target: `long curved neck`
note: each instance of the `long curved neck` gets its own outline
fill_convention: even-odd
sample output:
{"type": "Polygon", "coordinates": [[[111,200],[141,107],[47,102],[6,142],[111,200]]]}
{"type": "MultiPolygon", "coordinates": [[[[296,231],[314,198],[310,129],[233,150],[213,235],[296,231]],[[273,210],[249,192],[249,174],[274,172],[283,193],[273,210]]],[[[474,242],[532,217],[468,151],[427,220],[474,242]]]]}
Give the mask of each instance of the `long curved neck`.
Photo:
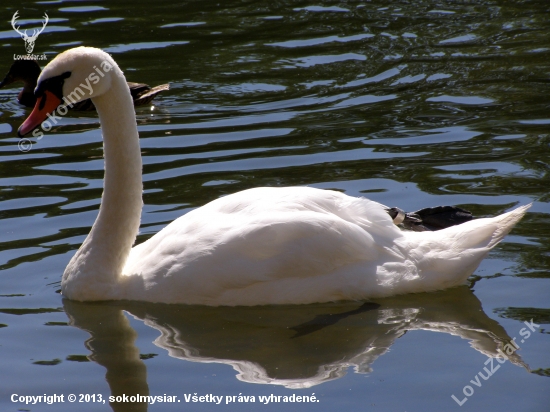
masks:
{"type": "Polygon", "coordinates": [[[104,190],[98,216],[88,236],[67,267],[63,276],[62,287],[63,293],[69,298],[81,300],[100,300],[114,298],[115,289],[139,228],[142,205],[142,166],[139,139],[133,105],[128,87],[120,69],[116,66],[112,69],[120,75],[113,74],[111,88],[107,93],[93,99],[98,112],[103,135],[105,164],[104,190]]]}

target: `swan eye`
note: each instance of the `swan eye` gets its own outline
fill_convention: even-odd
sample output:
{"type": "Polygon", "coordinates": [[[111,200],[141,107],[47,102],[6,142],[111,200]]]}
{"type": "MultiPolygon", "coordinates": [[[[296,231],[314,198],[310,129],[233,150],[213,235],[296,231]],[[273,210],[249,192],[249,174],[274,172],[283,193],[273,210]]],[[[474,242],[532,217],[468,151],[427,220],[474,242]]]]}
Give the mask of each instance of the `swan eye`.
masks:
{"type": "Polygon", "coordinates": [[[65,72],[63,74],[43,80],[37,86],[34,92],[35,97],[39,98],[43,95],[46,90],[51,92],[61,99],[62,99],[63,95],[63,88],[64,80],[71,76],[71,72],[65,72]]]}

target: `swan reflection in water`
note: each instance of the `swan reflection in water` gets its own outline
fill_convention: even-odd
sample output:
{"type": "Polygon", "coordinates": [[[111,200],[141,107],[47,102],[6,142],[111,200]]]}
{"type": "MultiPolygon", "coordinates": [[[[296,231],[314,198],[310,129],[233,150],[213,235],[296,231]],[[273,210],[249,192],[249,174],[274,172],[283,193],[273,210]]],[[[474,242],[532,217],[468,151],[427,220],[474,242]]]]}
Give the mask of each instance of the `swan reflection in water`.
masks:
{"type": "MultiPolygon", "coordinates": [[[[425,330],[447,333],[468,340],[473,348],[489,357],[499,356],[498,351],[511,341],[504,328],[485,314],[478,299],[467,287],[463,286],[439,292],[415,294],[377,300],[373,302],[351,302],[290,306],[234,307],[213,307],[123,302],[83,303],[64,300],[64,307],[71,324],[92,334],[85,344],[92,354],[88,357],[107,369],[106,377],[113,396],[130,393],[148,395],[146,368],[134,343],[137,335],[124,314],[125,311],[161,333],[153,343],[168,352],[170,356],[187,361],[229,364],[238,372],[237,379],[251,383],[282,385],[288,388],[306,388],[343,377],[351,366],[356,373],[370,373],[372,365],[378,357],[386,353],[394,342],[410,330],[425,330]]],[[[525,366],[518,355],[512,354],[508,360],[518,365],[525,366]]]]}

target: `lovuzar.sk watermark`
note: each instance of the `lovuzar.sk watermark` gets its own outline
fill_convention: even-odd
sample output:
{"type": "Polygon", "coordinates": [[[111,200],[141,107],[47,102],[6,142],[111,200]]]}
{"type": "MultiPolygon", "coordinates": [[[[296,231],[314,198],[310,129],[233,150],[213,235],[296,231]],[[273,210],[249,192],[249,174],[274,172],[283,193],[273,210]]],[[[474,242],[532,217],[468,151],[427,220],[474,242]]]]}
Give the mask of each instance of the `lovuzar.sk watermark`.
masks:
{"type": "MultiPolygon", "coordinates": [[[[483,382],[488,380],[500,368],[500,364],[506,363],[510,356],[521,347],[516,342],[516,336],[512,340],[503,347],[504,351],[499,348],[496,352],[500,355],[495,358],[489,357],[484,363],[485,366],[482,371],[479,371],[470,382],[474,386],[466,385],[462,391],[465,396],[463,399],[459,399],[452,393],[451,398],[460,406],[467,402],[469,398],[473,395],[475,391],[473,386],[481,387],[483,382]],[[498,362],[495,366],[494,359],[498,362]]],[[[525,321],[526,328],[522,328],[519,332],[522,338],[519,342],[524,343],[531,335],[531,333],[541,326],[534,323],[532,318],[529,322],[525,321]]]]}

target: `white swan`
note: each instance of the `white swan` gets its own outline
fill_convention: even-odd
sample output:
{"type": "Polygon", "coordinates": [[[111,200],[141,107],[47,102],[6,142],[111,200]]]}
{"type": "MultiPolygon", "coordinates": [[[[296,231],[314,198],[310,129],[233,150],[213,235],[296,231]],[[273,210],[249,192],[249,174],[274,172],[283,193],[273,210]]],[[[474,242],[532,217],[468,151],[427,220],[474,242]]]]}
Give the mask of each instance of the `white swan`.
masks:
{"type": "Polygon", "coordinates": [[[480,219],[434,232],[408,232],[399,230],[380,204],[363,198],[353,198],[338,192],[304,187],[250,189],[218,199],[177,219],[147,241],[132,248],[139,228],[142,205],[142,164],[135,115],[130,94],[123,74],[111,57],[99,49],[79,47],[60,54],[44,68],[35,92],[39,99],[32,113],[19,129],[20,136],[30,132],[46,118],[47,112],[55,109],[61,99],[78,90],[93,89],[89,95],[97,108],[104,139],[105,170],[104,191],[98,216],[89,234],[66,268],[61,283],[63,296],[76,300],[127,300],[214,305],[300,304],[340,300],[363,299],[415,292],[438,290],[464,283],[486,255],[519,221],[530,205],[524,206],[494,218],[480,219]]]}

